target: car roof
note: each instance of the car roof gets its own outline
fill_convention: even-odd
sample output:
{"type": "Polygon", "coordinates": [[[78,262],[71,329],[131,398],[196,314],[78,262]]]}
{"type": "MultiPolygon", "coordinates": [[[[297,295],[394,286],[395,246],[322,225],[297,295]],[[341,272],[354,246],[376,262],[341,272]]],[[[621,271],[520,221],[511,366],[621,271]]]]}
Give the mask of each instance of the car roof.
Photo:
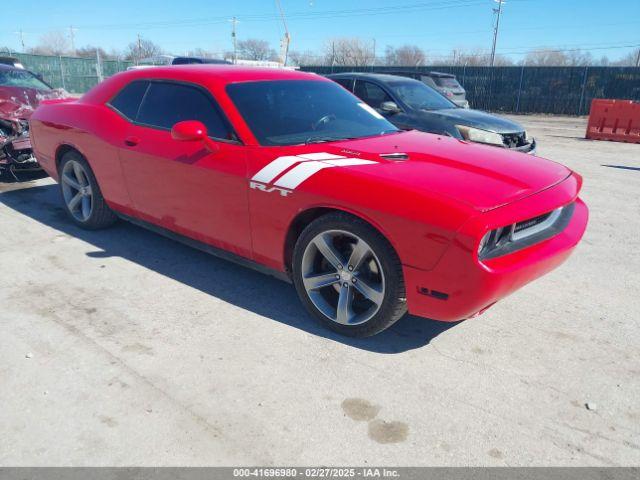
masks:
{"type": "Polygon", "coordinates": [[[370,80],[377,81],[383,83],[394,83],[415,82],[419,81],[412,78],[398,75],[377,73],[357,72],[343,72],[345,73],[330,74],[326,76],[329,78],[339,78],[352,77],[361,79],[366,80],[370,80]]]}
{"type": "Polygon", "coordinates": [[[191,83],[204,86],[214,91],[225,88],[229,84],[241,82],[286,80],[307,80],[328,82],[328,80],[314,73],[293,70],[281,68],[251,67],[235,65],[200,64],[189,64],[185,65],[174,65],[160,66],[124,71],[110,77],[84,95],[79,101],[90,103],[103,103],[125,85],[135,80],[160,80],[191,83]]]}
{"type": "Polygon", "coordinates": [[[181,61],[194,61],[194,63],[209,64],[221,64],[228,65],[232,63],[224,59],[218,59],[201,57],[179,56],[172,59],[172,62],[181,61]]]}
{"type": "Polygon", "coordinates": [[[185,65],[173,65],[161,66],[123,72],[119,74],[135,78],[153,79],[154,78],[198,81],[204,83],[213,80],[225,83],[230,83],[246,81],[273,80],[307,80],[320,78],[317,74],[286,69],[217,64],[189,64],[185,65]]]}
{"type": "MultiPolygon", "coordinates": [[[[455,75],[447,73],[431,71],[427,72],[411,70],[405,70],[399,69],[397,70],[390,70],[389,73],[365,72],[344,72],[326,75],[329,77],[339,78],[339,75],[355,76],[363,78],[368,77],[373,79],[377,79],[381,81],[388,81],[388,77],[394,77],[407,75],[416,76],[429,76],[445,78],[455,78],[455,75]]],[[[403,77],[407,79],[412,77],[403,77]]]]}
{"type": "Polygon", "coordinates": [[[23,71],[25,69],[21,69],[12,65],[7,64],[3,63],[0,63],[0,69],[5,70],[19,70],[23,71]]]}
{"type": "Polygon", "coordinates": [[[433,72],[428,72],[426,75],[438,77],[447,78],[455,78],[455,75],[453,74],[441,72],[431,71],[433,72]]]}

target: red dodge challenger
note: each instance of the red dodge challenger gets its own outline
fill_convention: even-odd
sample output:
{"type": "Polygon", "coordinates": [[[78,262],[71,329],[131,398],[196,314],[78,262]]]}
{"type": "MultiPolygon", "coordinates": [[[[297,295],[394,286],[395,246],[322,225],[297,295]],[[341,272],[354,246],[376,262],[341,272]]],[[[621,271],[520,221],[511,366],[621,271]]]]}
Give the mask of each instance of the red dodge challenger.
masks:
{"type": "Polygon", "coordinates": [[[440,321],[457,321],[477,315],[508,294],[564,262],[587,228],[588,209],[578,196],[582,178],[560,164],[523,154],[416,131],[401,131],[339,85],[314,74],[274,69],[192,65],[143,69],[121,73],[106,80],[79,99],[44,101],[31,118],[31,134],[37,159],[59,184],[69,218],[81,227],[93,229],[108,227],[121,217],[204,250],[292,281],[305,307],[326,326],[345,335],[368,336],[384,330],[408,312],[440,321]]]}

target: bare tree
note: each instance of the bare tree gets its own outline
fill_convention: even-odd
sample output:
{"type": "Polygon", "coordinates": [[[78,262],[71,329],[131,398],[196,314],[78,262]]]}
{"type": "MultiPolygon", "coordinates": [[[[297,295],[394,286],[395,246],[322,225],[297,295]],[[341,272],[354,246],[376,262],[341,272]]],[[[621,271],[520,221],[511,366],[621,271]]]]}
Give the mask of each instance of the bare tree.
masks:
{"type": "Polygon", "coordinates": [[[578,50],[570,50],[566,51],[551,49],[533,50],[527,54],[523,62],[525,65],[540,66],[586,66],[594,63],[591,53],[578,50]]]}
{"type": "Polygon", "coordinates": [[[325,56],[319,56],[308,50],[303,52],[293,51],[289,51],[289,58],[295,65],[300,66],[314,65],[318,66],[320,65],[324,65],[325,61],[325,56]]]}
{"type": "MultiPolygon", "coordinates": [[[[482,49],[477,48],[471,50],[457,49],[453,49],[450,54],[443,56],[432,58],[430,64],[435,65],[470,66],[488,66],[490,63],[490,53],[482,49]]],[[[495,57],[494,64],[496,66],[508,66],[513,64],[513,61],[506,56],[497,54],[495,57]]]]}
{"type": "Polygon", "coordinates": [[[325,46],[324,51],[326,64],[330,65],[359,66],[371,65],[375,61],[375,57],[372,43],[358,38],[350,38],[343,37],[330,40],[325,46]]]}
{"type": "Polygon", "coordinates": [[[28,48],[28,53],[43,55],[61,55],[68,54],[70,49],[70,44],[68,39],[64,32],[60,31],[52,31],[44,34],[40,37],[38,45],[29,49],[28,48]]]}
{"type": "Polygon", "coordinates": [[[117,54],[107,53],[103,48],[87,45],[87,46],[76,49],[76,54],[78,57],[89,58],[95,58],[98,51],[102,60],[112,60],[117,59],[117,54]]]}
{"type": "Polygon", "coordinates": [[[404,45],[397,48],[388,45],[385,50],[385,64],[391,66],[410,66],[414,67],[426,64],[426,54],[420,47],[413,45],[404,45]]]}
{"type": "Polygon", "coordinates": [[[216,58],[216,53],[199,47],[192,49],[185,53],[188,56],[202,58],[216,58]]]}
{"type": "Polygon", "coordinates": [[[637,66],[638,62],[640,58],[640,48],[638,48],[624,56],[613,64],[621,66],[637,66]]]}
{"type": "Polygon", "coordinates": [[[254,60],[259,61],[272,60],[277,57],[276,51],[272,49],[267,41],[256,39],[246,39],[248,40],[239,41],[237,45],[239,54],[243,58],[247,60],[254,60]]]}
{"type": "Polygon", "coordinates": [[[126,59],[129,60],[138,62],[143,59],[160,55],[164,52],[161,47],[150,40],[140,38],[139,41],[131,42],[128,46],[124,54],[126,59]]]}

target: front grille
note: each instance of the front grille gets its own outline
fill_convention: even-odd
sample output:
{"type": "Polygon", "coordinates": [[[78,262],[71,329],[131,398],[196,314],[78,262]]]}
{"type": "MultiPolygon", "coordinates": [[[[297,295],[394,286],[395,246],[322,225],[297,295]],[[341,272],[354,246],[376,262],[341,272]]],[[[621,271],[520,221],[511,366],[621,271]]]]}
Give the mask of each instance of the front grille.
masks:
{"type": "Polygon", "coordinates": [[[527,145],[526,136],[525,132],[520,132],[518,133],[514,133],[502,134],[503,140],[504,145],[508,148],[515,148],[522,147],[527,145]]]}

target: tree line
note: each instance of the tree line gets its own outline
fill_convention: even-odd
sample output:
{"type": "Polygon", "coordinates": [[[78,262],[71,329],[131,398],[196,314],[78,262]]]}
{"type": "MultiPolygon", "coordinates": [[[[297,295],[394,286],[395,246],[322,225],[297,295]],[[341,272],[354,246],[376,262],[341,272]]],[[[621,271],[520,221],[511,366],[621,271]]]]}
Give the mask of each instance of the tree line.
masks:
{"type": "MultiPolygon", "coordinates": [[[[327,40],[319,51],[289,51],[288,63],[297,66],[368,66],[372,65],[414,67],[433,65],[472,66],[485,66],[490,64],[490,52],[482,49],[454,49],[443,55],[431,54],[420,46],[408,44],[396,47],[388,45],[378,52],[375,41],[352,37],[341,37],[327,40]]],[[[101,47],[88,45],[76,49],[71,45],[70,38],[63,32],[55,31],[44,34],[37,45],[26,49],[26,53],[44,55],[64,55],[88,58],[95,58],[98,54],[104,60],[124,60],[136,62],[149,58],[167,54],[162,47],[148,39],[138,37],[122,51],[114,49],[107,51],[101,47]]],[[[549,47],[532,50],[525,53],[522,59],[516,62],[506,55],[497,54],[494,63],[497,66],[526,65],[531,66],[635,66],[640,55],[640,49],[636,49],[625,56],[614,61],[605,56],[596,58],[590,52],[579,49],[558,49],[549,47]]],[[[235,56],[240,59],[264,61],[279,61],[279,56],[267,40],[251,39],[237,41],[235,56]]],[[[212,51],[200,48],[195,48],[182,53],[186,55],[208,58],[235,58],[232,50],[212,51]]],[[[9,51],[8,47],[0,50],[9,51]]]]}

